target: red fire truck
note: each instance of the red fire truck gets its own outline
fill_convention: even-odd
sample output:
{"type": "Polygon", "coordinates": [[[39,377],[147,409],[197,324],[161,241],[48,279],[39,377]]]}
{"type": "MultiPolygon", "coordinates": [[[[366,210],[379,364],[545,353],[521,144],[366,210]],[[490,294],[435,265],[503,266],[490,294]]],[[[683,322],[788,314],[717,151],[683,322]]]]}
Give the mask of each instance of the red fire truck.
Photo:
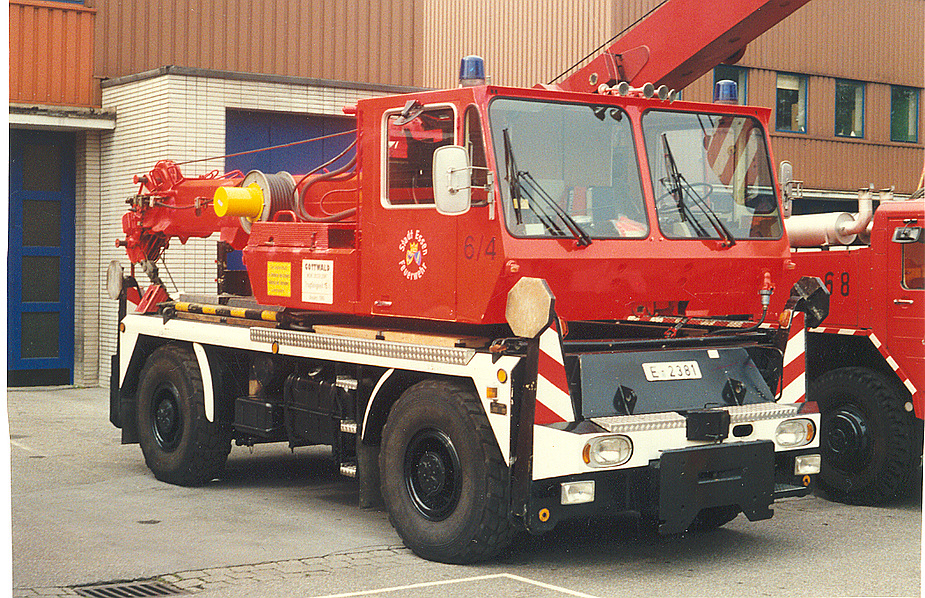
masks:
{"type": "MultiPolygon", "coordinates": [[[[829,315],[823,326],[811,328],[806,336],[806,373],[809,384],[809,399],[818,403],[822,415],[821,448],[824,461],[819,483],[836,500],[868,504],[885,502],[921,482],[925,378],[925,279],[922,272],[925,259],[925,206],[922,189],[906,201],[894,200],[890,191],[881,192],[877,210],[870,189],[859,192],[859,212],[794,216],[784,220],[793,250],[794,273],[820,276],[831,294],[829,315]]],[[[798,379],[797,390],[788,400],[798,399],[806,383],[798,379]]]]}
{"type": "MultiPolygon", "coordinates": [[[[819,467],[819,415],[801,405],[776,403],[790,328],[820,324],[828,299],[820,281],[807,279],[785,287],[789,251],[766,132],[769,109],[672,101],[672,93],[636,83],[641,75],[659,84],[701,75],[803,3],[758,1],[717,8],[698,31],[703,48],[664,56],[630,40],[552,90],[485,86],[481,61],[464,60],[460,88],[364,100],[346,110],[357,119],[355,156],[345,168],[301,174],[249,172],[186,178],[176,164],[164,160],[144,176],[123,220],[130,275],[115,262],[110,269],[110,293],[121,302],[117,354],[112,357],[111,416],[125,443],[137,443],[157,479],[192,486],[219,477],[232,444],[330,445],[343,474],[358,478],[361,505],[375,504],[380,495],[399,535],[419,556],[447,562],[467,562],[495,555],[518,529],[540,534],[566,519],[636,510],[664,534],[721,526],[742,511],[751,521],[769,518],[774,499],[809,494],[819,467]],[[222,265],[215,295],[169,297],[155,266],[172,240],[214,234],[219,235],[221,252],[241,249],[246,270],[241,276],[222,265]],[[136,265],[152,280],[145,290],[136,281],[136,265]],[[721,159],[732,147],[742,162],[730,166],[721,159]],[[770,297],[790,294],[774,309],[770,297]]],[[[669,0],[661,10],[685,10],[694,10],[692,0],[669,0]]]]}

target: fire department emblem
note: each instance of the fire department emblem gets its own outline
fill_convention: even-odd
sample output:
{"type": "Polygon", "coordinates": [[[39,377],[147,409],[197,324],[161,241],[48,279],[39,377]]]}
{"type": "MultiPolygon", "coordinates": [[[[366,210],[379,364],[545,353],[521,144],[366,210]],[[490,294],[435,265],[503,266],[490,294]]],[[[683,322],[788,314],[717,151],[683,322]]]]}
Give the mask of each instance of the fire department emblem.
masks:
{"type": "Polygon", "coordinates": [[[402,239],[399,245],[399,251],[403,258],[399,263],[399,267],[402,273],[407,279],[412,281],[420,279],[426,271],[426,267],[425,258],[427,254],[427,243],[420,231],[416,230],[409,230],[402,239]]]}

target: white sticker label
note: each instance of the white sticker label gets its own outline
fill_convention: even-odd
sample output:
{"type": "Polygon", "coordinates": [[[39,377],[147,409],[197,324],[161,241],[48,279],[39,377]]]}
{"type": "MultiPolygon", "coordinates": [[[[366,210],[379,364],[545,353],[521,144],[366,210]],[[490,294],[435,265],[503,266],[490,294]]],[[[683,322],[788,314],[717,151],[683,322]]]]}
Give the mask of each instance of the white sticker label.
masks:
{"type": "Polygon", "coordinates": [[[697,361],[685,361],[683,362],[669,362],[643,363],[642,367],[648,381],[662,381],[673,380],[700,379],[702,376],[697,361]]]}
{"type": "Polygon", "coordinates": [[[309,303],[333,304],[334,286],[333,261],[325,260],[302,260],[302,301],[309,303]]]}

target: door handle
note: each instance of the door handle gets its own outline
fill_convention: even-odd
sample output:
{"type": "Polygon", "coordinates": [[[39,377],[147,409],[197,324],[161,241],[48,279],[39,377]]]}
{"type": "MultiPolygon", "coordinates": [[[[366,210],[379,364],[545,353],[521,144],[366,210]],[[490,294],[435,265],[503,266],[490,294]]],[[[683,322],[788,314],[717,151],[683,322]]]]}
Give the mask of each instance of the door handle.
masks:
{"type": "Polygon", "coordinates": [[[375,307],[384,308],[388,308],[392,306],[392,301],[390,300],[377,300],[373,303],[375,307]]]}
{"type": "Polygon", "coordinates": [[[914,304],[914,301],[911,299],[895,299],[893,300],[894,304],[898,304],[909,305],[914,304]]]}

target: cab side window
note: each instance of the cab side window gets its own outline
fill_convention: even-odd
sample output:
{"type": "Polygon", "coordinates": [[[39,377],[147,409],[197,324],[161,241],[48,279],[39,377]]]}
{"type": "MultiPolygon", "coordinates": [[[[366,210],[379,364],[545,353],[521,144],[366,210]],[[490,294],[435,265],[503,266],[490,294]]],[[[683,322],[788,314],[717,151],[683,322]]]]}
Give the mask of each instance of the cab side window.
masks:
{"type": "Polygon", "coordinates": [[[394,114],[389,116],[387,124],[387,172],[388,188],[387,197],[389,205],[432,205],[434,201],[432,175],[433,155],[436,149],[442,146],[453,144],[455,123],[453,109],[444,107],[431,109],[421,108],[417,110],[404,111],[408,114],[394,114]]]}
{"type": "Polygon", "coordinates": [[[917,242],[904,244],[902,247],[903,271],[903,279],[902,286],[906,289],[925,289],[925,238],[920,238],[917,242]]]}
{"type": "Polygon", "coordinates": [[[472,168],[472,204],[486,203],[488,199],[486,187],[487,182],[487,164],[481,123],[478,110],[475,106],[471,106],[466,110],[464,122],[464,132],[465,146],[467,150],[472,168]]]}

